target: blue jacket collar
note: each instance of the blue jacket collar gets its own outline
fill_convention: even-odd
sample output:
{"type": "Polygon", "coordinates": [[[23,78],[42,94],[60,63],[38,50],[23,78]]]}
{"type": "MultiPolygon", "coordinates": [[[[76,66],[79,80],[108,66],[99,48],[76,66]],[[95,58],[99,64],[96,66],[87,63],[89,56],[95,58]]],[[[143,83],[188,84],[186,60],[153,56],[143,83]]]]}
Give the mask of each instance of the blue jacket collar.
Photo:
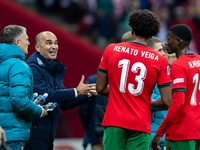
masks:
{"type": "Polygon", "coordinates": [[[25,57],[26,57],[21,49],[16,45],[12,44],[8,44],[2,43],[4,44],[0,44],[0,63],[10,58],[18,58],[24,61],[25,61],[25,57]]]}
{"type": "Polygon", "coordinates": [[[55,72],[58,73],[63,72],[61,71],[65,70],[64,73],[67,69],[64,64],[63,64],[57,60],[51,61],[49,61],[38,52],[36,50],[28,59],[26,62],[29,64],[30,63],[34,63],[39,65],[40,66],[45,68],[45,67],[53,73],[55,72]]]}

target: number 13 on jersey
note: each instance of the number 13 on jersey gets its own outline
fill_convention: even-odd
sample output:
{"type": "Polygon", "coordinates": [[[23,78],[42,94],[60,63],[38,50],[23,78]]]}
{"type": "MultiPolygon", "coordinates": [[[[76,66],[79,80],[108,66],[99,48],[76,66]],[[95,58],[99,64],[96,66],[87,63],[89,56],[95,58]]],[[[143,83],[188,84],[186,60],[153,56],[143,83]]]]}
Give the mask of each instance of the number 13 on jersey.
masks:
{"type": "MultiPolygon", "coordinates": [[[[144,84],[144,82],[143,82],[146,77],[147,71],[147,70],[144,64],[140,62],[137,62],[133,64],[131,68],[131,72],[136,73],[137,73],[140,68],[140,74],[135,76],[135,81],[138,82],[137,87],[135,87],[135,85],[131,83],[128,83],[128,90],[132,95],[137,96],[141,94],[143,90],[144,84]]],[[[125,93],[126,91],[127,80],[129,71],[130,64],[130,60],[126,59],[124,59],[119,61],[118,66],[120,68],[122,68],[120,82],[120,86],[119,88],[120,92],[125,93]]]]}

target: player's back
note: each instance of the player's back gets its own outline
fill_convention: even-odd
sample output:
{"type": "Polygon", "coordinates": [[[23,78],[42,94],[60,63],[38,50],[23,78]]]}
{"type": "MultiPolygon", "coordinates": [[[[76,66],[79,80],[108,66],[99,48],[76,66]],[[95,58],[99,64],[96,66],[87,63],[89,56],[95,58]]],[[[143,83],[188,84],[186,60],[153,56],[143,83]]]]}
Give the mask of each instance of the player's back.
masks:
{"type": "Polygon", "coordinates": [[[151,116],[150,107],[151,95],[156,82],[158,82],[158,85],[161,86],[170,82],[168,63],[166,58],[154,50],[142,44],[134,42],[125,42],[127,43],[110,44],[106,49],[104,53],[103,60],[108,65],[101,63],[99,67],[103,69],[107,70],[107,72],[109,83],[109,99],[107,109],[104,117],[103,126],[116,126],[124,128],[146,132],[150,133],[150,126],[151,116]]]}
{"type": "Polygon", "coordinates": [[[177,128],[177,129],[174,133],[174,138],[183,140],[198,139],[200,138],[200,79],[199,81],[200,75],[200,56],[196,54],[192,53],[189,54],[183,55],[178,58],[172,65],[171,69],[171,73],[173,70],[172,77],[173,81],[172,88],[173,92],[178,90],[179,91],[184,91],[186,92],[185,97],[185,103],[183,107],[182,112],[177,112],[182,114],[181,115],[181,116],[173,128],[177,128]],[[174,127],[177,126],[179,127],[174,127]]]}

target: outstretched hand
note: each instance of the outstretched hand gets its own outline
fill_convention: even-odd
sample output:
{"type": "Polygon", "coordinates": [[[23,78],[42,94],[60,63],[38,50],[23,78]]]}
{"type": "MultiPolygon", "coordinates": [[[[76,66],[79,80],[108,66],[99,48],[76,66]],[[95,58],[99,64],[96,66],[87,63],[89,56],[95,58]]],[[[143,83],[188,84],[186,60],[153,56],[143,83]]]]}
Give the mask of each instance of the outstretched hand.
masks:
{"type": "Polygon", "coordinates": [[[76,89],[79,96],[80,95],[89,95],[87,96],[92,95],[97,95],[96,88],[96,84],[84,84],[84,80],[85,78],[83,74],[82,77],[79,83],[79,84],[76,89]]]}

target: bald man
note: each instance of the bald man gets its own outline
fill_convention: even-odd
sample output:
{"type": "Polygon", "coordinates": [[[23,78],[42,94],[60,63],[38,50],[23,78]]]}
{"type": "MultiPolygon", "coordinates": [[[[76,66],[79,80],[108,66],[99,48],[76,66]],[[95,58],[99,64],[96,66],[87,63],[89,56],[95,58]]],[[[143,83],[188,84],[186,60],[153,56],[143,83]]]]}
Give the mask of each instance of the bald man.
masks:
{"type": "Polygon", "coordinates": [[[53,32],[45,31],[38,34],[35,39],[35,47],[36,51],[28,58],[27,63],[30,67],[33,73],[34,81],[34,88],[33,90],[39,94],[48,93],[48,97],[46,98],[46,102],[57,102],[58,106],[51,112],[48,112],[49,116],[42,119],[34,119],[31,128],[31,132],[30,139],[26,145],[25,150],[53,150],[53,144],[56,132],[57,122],[58,124],[59,110],[60,107],[63,110],[67,110],[75,107],[89,100],[90,99],[88,95],[96,95],[95,88],[95,84],[84,84],[84,75],[79,84],[76,88],[67,89],[64,87],[62,78],[66,71],[66,67],[56,59],[58,51],[58,42],[57,38],[53,32]],[[80,99],[79,95],[84,95],[84,99],[83,96],[80,99]]]}
{"type": "Polygon", "coordinates": [[[132,41],[132,35],[131,31],[128,31],[124,33],[121,38],[121,42],[125,42],[132,41]]]}

